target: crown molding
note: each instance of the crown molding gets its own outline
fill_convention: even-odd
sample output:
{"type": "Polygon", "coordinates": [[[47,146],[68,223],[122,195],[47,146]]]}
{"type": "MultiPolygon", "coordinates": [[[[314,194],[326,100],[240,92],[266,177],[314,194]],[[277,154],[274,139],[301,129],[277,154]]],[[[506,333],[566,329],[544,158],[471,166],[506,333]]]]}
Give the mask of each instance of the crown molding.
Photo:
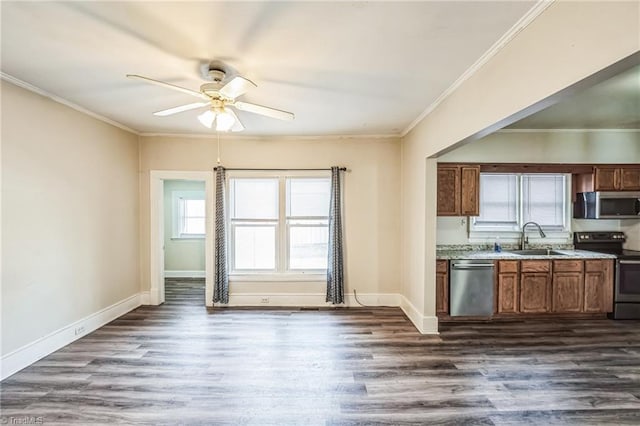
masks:
{"type": "MultiPolygon", "coordinates": [[[[244,135],[236,133],[221,133],[219,138],[229,140],[260,140],[271,141],[275,140],[282,141],[316,141],[320,139],[342,139],[346,140],[351,139],[389,139],[398,140],[401,138],[400,134],[382,134],[360,135],[332,135],[328,134],[322,135],[244,135]]],[[[217,140],[217,134],[178,133],[148,132],[143,132],[138,134],[141,137],[162,137],[181,138],[204,139],[217,140]]]]}
{"type": "Polygon", "coordinates": [[[586,128],[582,129],[578,128],[569,129],[571,128],[541,129],[522,129],[518,128],[514,129],[510,128],[505,128],[498,130],[494,133],[597,133],[601,132],[612,133],[635,133],[640,132],[640,129],[632,128],[627,129],[615,128],[607,129],[609,128],[586,128]]]}
{"type": "Polygon", "coordinates": [[[139,132],[113,120],[91,111],[70,101],[24,81],[4,72],[0,71],[0,77],[1,79],[27,90],[57,102],[79,112],[103,122],[139,136],[139,132]]]}
{"type": "Polygon", "coordinates": [[[523,30],[551,5],[556,0],[540,0],[524,15],[496,42],[469,68],[413,121],[399,134],[403,138],[428,115],[434,110],[447,98],[501,50],[518,34],[523,30]]]}

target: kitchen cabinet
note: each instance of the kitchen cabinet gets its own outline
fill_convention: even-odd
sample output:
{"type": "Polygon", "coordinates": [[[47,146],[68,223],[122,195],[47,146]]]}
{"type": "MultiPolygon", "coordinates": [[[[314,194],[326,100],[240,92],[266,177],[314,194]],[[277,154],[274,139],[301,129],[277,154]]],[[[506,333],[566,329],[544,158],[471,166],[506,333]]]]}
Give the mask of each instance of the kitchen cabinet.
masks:
{"type": "Polygon", "coordinates": [[[449,311],[449,289],[448,266],[448,260],[436,260],[436,315],[448,315],[449,311]]]}
{"type": "Polygon", "coordinates": [[[613,260],[607,259],[589,260],[585,261],[584,288],[584,295],[583,308],[584,312],[596,313],[603,312],[612,312],[613,308],[613,260]]]}
{"type": "Polygon", "coordinates": [[[551,300],[551,262],[544,260],[528,260],[526,261],[521,261],[520,292],[520,307],[519,312],[524,313],[544,313],[550,311],[551,300]]]}
{"type": "Polygon", "coordinates": [[[601,166],[596,166],[594,169],[594,191],[640,191],[640,168],[634,167],[623,167],[601,166]]]}
{"type": "MultiPolygon", "coordinates": [[[[494,316],[499,317],[511,317],[520,315],[541,316],[555,314],[567,315],[576,314],[601,314],[613,311],[613,281],[614,261],[610,259],[564,259],[542,260],[494,260],[495,269],[494,278],[494,316]]],[[[436,264],[436,311],[439,316],[449,316],[449,265],[447,260],[438,260],[436,264]]]]}
{"type": "Polygon", "coordinates": [[[496,314],[515,313],[519,311],[519,261],[497,261],[496,301],[494,310],[496,314]]]}
{"type": "Polygon", "coordinates": [[[437,212],[438,216],[479,216],[479,190],[480,166],[475,165],[453,164],[444,163],[438,166],[437,175],[437,212]]]}
{"type": "Polygon", "coordinates": [[[461,195],[460,212],[462,216],[479,216],[479,190],[480,170],[480,166],[460,166],[461,180],[461,195]]]}
{"type": "Polygon", "coordinates": [[[619,180],[619,189],[623,191],[640,191],[640,168],[621,168],[619,173],[620,177],[619,180]]]}
{"type": "Polygon", "coordinates": [[[581,260],[553,260],[553,267],[552,290],[552,311],[556,313],[575,313],[583,311],[584,291],[584,262],[581,260]]]}

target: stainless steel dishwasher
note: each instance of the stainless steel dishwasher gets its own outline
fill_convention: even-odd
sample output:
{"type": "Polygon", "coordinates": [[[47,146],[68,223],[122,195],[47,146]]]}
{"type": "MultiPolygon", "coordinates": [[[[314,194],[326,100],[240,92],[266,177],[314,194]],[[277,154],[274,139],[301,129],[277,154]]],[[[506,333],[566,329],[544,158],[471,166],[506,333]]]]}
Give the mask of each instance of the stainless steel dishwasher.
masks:
{"type": "Polygon", "coordinates": [[[491,316],[493,313],[494,299],[493,287],[494,289],[494,265],[493,260],[451,260],[451,266],[450,289],[450,316],[491,316]]]}

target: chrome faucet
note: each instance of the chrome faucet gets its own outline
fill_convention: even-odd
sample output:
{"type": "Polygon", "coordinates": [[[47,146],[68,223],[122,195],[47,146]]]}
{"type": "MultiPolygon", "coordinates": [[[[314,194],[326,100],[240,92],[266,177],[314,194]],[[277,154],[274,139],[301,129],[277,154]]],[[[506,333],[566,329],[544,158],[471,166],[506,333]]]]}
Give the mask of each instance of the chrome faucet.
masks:
{"type": "Polygon", "coordinates": [[[525,247],[528,242],[528,238],[526,234],[525,230],[528,225],[534,225],[538,228],[539,234],[541,238],[545,238],[547,236],[546,235],[543,231],[540,225],[535,222],[528,222],[523,225],[521,233],[520,246],[520,250],[525,250],[525,247]]]}

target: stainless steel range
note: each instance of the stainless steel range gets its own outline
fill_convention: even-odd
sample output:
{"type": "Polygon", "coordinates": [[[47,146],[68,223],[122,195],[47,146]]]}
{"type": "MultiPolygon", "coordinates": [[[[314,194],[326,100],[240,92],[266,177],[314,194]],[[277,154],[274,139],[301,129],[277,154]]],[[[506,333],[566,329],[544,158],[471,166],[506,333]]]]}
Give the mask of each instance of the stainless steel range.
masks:
{"type": "Polygon", "coordinates": [[[612,254],[616,256],[614,296],[614,310],[611,316],[615,319],[640,319],[640,251],[628,250],[623,249],[623,245],[626,239],[625,234],[621,232],[575,232],[574,237],[574,244],[576,249],[612,254]]]}

